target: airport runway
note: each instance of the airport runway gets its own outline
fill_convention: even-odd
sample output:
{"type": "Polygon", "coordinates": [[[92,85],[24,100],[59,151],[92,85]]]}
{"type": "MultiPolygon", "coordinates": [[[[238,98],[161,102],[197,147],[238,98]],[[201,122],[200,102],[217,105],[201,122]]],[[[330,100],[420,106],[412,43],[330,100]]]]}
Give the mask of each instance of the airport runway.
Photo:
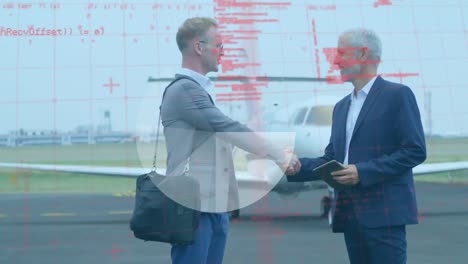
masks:
{"type": "MultiPolygon", "coordinates": [[[[128,226],[128,222],[134,202],[133,197],[118,197],[106,194],[0,194],[0,263],[46,263],[50,264],[77,263],[169,263],[169,245],[151,242],[144,242],[133,238],[128,226]]],[[[325,220],[319,218],[319,200],[326,192],[322,190],[301,194],[296,199],[284,200],[274,193],[269,195],[256,204],[241,211],[241,218],[231,223],[230,234],[225,256],[225,263],[233,264],[302,263],[348,263],[342,234],[332,234],[325,220]]],[[[408,263],[421,264],[459,264],[468,263],[468,185],[450,185],[426,183],[416,183],[419,208],[421,213],[419,225],[408,226],[408,263]]]]}

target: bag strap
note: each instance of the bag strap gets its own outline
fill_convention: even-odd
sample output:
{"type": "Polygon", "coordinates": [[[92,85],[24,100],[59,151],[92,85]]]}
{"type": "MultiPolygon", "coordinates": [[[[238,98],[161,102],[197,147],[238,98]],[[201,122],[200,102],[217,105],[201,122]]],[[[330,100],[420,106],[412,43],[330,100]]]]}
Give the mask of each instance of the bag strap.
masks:
{"type": "MultiPolygon", "coordinates": [[[[159,108],[159,116],[157,126],[157,132],[155,146],[155,151],[152,170],[154,172],[156,172],[156,166],[158,147],[160,129],[161,119],[161,113],[162,101],[163,101],[168,88],[176,82],[183,79],[191,80],[199,85],[200,84],[193,79],[187,76],[181,76],[179,77],[178,77],[174,80],[167,86],[166,87],[163,93],[161,104],[159,108]]],[[[185,165],[183,173],[185,174],[187,173],[189,169],[190,155],[188,156],[186,165],[185,165]]],[[[192,149],[193,153],[194,149],[192,149]]]]}

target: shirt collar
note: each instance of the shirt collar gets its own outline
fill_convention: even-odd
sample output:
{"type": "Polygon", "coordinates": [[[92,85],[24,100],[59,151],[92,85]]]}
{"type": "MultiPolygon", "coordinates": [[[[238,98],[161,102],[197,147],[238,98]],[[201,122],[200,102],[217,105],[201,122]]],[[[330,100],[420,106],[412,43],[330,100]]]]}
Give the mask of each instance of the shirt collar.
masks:
{"type": "Polygon", "coordinates": [[[377,77],[378,76],[374,76],[361,90],[362,91],[367,95],[369,92],[375,81],[377,77]]]}
{"type": "Polygon", "coordinates": [[[177,74],[185,75],[192,78],[199,83],[202,87],[206,89],[211,87],[212,86],[212,82],[211,81],[208,77],[201,74],[190,69],[186,68],[180,68],[177,72],[177,74]]]}
{"type": "Polygon", "coordinates": [[[378,76],[374,76],[357,94],[355,97],[354,93],[354,89],[353,92],[351,94],[351,100],[355,100],[356,98],[359,94],[364,94],[362,95],[367,96],[375,81],[377,77],[378,76]]]}

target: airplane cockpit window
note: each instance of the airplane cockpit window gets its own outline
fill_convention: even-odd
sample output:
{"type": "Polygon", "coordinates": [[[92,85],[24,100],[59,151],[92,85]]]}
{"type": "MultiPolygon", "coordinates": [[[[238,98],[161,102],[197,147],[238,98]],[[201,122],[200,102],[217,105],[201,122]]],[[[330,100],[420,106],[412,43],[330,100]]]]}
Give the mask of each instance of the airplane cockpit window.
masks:
{"type": "Polygon", "coordinates": [[[316,106],[312,107],[307,118],[306,123],[307,125],[326,126],[331,126],[332,122],[332,118],[333,108],[334,106],[330,105],[326,105],[324,106],[316,106]]]}
{"type": "Polygon", "coordinates": [[[293,114],[293,119],[292,121],[294,125],[299,125],[303,124],[304,120],[306,114],[308,109],[307,107],[303,107],[298,110],[294,116],[293,114]]]}

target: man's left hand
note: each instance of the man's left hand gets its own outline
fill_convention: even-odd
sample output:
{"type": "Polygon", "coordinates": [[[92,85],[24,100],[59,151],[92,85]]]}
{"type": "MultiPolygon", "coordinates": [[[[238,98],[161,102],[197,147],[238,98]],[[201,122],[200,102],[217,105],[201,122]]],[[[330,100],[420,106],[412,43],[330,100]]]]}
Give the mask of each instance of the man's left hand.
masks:
{"type": "Polygon", "coordinates": [[[333,172],[331,173],[334,178],[338,183],[348,185],[355,185],[359,183],[360,179],[356,166],[351,164],[352,165],[348,165],[348,167],[342,170],[333,172]]]}

